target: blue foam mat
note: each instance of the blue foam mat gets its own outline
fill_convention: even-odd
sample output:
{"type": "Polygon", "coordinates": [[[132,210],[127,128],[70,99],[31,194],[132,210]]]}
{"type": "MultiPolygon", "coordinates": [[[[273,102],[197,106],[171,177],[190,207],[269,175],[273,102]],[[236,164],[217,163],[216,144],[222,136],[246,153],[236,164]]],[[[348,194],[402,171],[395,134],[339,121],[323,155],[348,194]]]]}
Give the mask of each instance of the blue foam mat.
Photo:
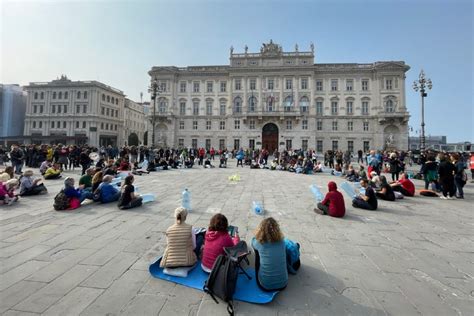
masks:
{"type": "MultiPolygon", "coordinates": [[[[271,302],[279,291],[267,292],[260,289],[256,283],[255,270],[250,268],[244,270],[253,278],[250,280],[243,274],[239,274],[234,295],[234,300],[258,304],[266,304],[271,302]]],[[[167,275],[163,273],[163,269],[159,266],[161,259],[160,257],[158,260],[150,265],[149,270],[152,276],[158,278],[202,291],[209,274],[204,272],[201,267],[201,261],[199,260],[193,269],[188,274],[186,278],[167,275]]]]}

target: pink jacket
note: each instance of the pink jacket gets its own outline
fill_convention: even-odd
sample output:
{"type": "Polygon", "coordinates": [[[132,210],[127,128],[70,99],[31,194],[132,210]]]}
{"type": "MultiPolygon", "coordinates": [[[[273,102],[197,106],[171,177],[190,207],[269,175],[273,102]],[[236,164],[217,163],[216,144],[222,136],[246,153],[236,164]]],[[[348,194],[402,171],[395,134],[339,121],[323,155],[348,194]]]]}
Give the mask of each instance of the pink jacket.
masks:
{"type": "Polygon", "coordinates": [[[0,196],[3,196],[8,195],[10,198],[14,197],[14,190],[12,190],[8,191],[6,187],[6,184],[0,182],[0,196]]]}
{"type": "Polygon", "coordinates": [[[202,265],[211,270],[215,261],[219,255],[224,254],[224,247],[231,247],[238,243],[240,240],[238,236],[232,238],[227,231],[223,232],[221,231],[207,231],[205,235],[205,239],[202,260],[202,265]]]}

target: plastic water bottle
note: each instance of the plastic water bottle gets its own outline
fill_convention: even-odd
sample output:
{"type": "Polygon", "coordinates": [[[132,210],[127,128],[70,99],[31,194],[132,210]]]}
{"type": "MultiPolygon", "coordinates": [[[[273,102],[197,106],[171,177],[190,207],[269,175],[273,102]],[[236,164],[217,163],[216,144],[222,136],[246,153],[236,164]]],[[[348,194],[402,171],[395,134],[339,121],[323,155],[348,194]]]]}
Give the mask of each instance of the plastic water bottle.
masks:
{"type": "Polygon", "coordinates": [[[260,202],[253,201],[252,203],[252,207],[254,211],[257,215],[263,215],[264,211],[264,209],[260,202]]]}
{"type": "Polygon", "coordinates": [[[190,193],[186,187],[182,193],[182,207],[186,209],[187,211],[191,211],[191,200],[190,193]]]}
{"type": "Polygon", "coordinates": [[[313,185],[310,186],[310,188],[315,198],[318,202],[322,201],[324,198],[321,192],[317,186],[313,184],[313,185]]]}

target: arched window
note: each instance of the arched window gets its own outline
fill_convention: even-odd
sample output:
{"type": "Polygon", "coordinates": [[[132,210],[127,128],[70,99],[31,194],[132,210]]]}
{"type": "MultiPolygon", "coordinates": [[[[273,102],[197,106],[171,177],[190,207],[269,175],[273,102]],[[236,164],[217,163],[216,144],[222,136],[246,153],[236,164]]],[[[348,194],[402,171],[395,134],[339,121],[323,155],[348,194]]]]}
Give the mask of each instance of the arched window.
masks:
{"type": "Polygon", "coordinates": [[[236,97],[234,100],[234,113],[241,113],[242,111],[242,99],[240,97],[236,97]]]}
{"type": "Polygon", "coordinates": [[[386,101],[386,112],[392,113],[393,111],[394,113],[394,104],[392,100],[390,99],[386,101]]]}
{"type": "Polygon", "coordinates": [[[309,106],[309,101],[308,97],[304,96],[302,98],[301,96],[299,103],[301,112],[308,112],[309,106]]]}
{"type": "Polygon", "coordinates": [[[255,112],[257,104],[257,100],[256,97],[252,96],[249,99],[248,108],[248,112],[255,112]]]}

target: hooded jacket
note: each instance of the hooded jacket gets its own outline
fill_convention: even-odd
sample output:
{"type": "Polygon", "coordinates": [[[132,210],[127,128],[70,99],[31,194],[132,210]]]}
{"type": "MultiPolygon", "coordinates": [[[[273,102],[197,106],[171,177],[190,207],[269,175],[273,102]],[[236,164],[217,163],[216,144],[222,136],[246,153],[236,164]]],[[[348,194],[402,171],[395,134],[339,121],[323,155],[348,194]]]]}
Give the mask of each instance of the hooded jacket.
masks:
{"type": "Polygon", "coordinates": [[[344,200],[342,194],[338,191],[337,190],[337,186],[335,182],[332,181],[328,183],[328,191],[329,191],[326,195],[324,199],[321,203],[324,205],[328,205],[329,208],[328,213],[330,216],[337,217],[343,217],[345,214],[345,207],[344,200]]]}
{"type": "Polygon", "coordinates": [[[227,231],[210,231],[208,230],[205,235],[205,239],[202,260],[202,265],[208,269],[212,269],[215,261],[219,255],[224,254],[224,247],[231,247],[235,245],[240,241],[238,236],[232,238],[227,231]]]}

